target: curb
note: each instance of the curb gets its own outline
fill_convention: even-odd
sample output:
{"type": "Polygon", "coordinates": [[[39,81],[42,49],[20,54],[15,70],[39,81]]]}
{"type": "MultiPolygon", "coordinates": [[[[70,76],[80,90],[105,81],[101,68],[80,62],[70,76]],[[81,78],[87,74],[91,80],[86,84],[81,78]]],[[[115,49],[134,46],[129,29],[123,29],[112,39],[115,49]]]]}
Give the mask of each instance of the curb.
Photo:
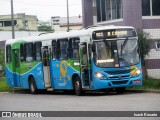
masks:
{"type": "Polygon", "coordinates": [[[126,90],[126,92],[130,92],[139,93],[160,93],[160,90],[126,90]]]}
{"type": "MultiPolygon", "coordinates": [[[[128,89],[124,91],[126,92],[139,93],[159,93],[160,95],[160,90],[134,90],[128,89]]],[[[14,92],[14,90],[10,90],[1,92],[0,93],[5,93],[14,92]]],[[[24,90],[15,90],[18,91],[26,91],[24,90]]],[[[50,91],[50,90],[49,89],[49,91],[50,91]]]]}

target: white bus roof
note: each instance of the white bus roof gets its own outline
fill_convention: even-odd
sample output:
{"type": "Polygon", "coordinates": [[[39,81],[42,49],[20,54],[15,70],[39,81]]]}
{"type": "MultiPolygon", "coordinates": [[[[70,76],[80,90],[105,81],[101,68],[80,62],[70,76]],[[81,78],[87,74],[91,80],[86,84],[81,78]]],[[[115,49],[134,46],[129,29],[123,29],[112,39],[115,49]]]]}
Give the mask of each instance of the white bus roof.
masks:
{"type": "Polygon", "coordinates": [[[86,29],[74,31],[69,32],[65,32],[51,33],[46,34],[39,36],[35,36],[22,38],[10,39],[6,41],[6,45],[12,44],[21,40],[23,40],[27,42],[34,42],[38,41],[51,40],[57,39],[70,38],[77,37],[86,36],[90,36],[88,35],[92,36],[92,32],[95,31],[102,30],[117,29],[121,29],[130,28],[134,29],[133,27],[129,26],[116,26],[110,25],[112,26],[107,26],[93,27],[86,29]]]}

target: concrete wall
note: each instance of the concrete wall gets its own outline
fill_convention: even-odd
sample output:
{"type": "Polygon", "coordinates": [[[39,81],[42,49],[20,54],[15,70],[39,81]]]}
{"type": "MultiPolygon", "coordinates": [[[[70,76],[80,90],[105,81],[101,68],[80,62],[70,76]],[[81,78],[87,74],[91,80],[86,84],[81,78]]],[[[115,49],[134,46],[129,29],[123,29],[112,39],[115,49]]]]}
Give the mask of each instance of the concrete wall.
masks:
{"type": "MultiPolygon", "coordinates": [[[[70,25],[69,29],[72,30],[79,30],[83,27],[81,23],[80,25],[70,25]]],[[[60,26],[60,31],[67,31],[67,26],[60,26]]]]}

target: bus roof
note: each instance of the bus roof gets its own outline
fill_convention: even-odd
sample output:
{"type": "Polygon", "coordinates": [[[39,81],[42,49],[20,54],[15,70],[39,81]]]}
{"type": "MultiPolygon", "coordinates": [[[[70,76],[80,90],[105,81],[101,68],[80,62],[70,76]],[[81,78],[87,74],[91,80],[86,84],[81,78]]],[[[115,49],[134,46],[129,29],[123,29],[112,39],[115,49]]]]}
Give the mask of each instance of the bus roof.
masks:
{"type": "Polygon", "coordinates": [[[91,36],[93,31],[103,30],[116,29],[122,29],[129,28],[134,29],[133,27],[129,26],[115,26],[111,25],[109,26],[103,26],[97,27],[93,27],[86,29],[79,30],[67,32],[50,33],[39,36],[33,36],[22,38],[10,39],[6,41],[6,45],[9,45],[19,41],[34,42],[38,41],[51,40],[58,39],[69,38],[78,37],[85,36],[89,36],[89,35],[91,36]]]}

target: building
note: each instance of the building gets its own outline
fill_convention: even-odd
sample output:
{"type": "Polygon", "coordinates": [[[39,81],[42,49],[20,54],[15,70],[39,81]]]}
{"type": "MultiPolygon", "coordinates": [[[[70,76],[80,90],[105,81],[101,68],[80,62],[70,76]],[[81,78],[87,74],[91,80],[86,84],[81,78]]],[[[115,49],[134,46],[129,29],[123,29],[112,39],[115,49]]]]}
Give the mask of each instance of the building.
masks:
{"type": "MultiPolygon", "coordinates": [[[[51,25],[52,29],[54,29],[56,31],[67,31],[67,17],[53,16],[55,17],[51,17],[51,25]]],[[[83,27],[82,24],[82,17],[80,16],[72,16],[74,17],[69,17],[69,29],[72,30],[78,30],[82,28],[83,27]]]]}
{"type": "Polygon", "coordinates": [[[51,25],[50,21],[45,21],[39,20],[38,22],[38,26],[51,26],[51,25]]]}
{"type": "Polygon", "coordinates": [[[51,17],[51,26],[52,30],[56,31],[60,31],[60,16],[53,16],[55,17],[51,17]]]}
{"type": "MultiPolygon", "coordinates": [[[[38,30],[37,25],[37,16],[31,15],[25,15],[25,13],[18,13],[20,14],[15,14],[14,17],[14,27],[16,31],[36,31],[38,30]]],[[[11,17],[11,15],[0,15],[0,30],[3,31],[8,31],[12,30],[11,17]]]]}
{"type": "Polygon", "coordinates": [[[83,26],[86,27],[92,25],[117,25],[132,26],[136,28],[137,29],[142,29],[147,32],[150,33],[151,37],[150,44],[151,50],[148,57],[146,57],[146,63],[148,75],[155,78],[160,78],[160,27],[160,9],[159,4],[160,6],[160,0],[82,0],[83,21],[83,26]]]}

